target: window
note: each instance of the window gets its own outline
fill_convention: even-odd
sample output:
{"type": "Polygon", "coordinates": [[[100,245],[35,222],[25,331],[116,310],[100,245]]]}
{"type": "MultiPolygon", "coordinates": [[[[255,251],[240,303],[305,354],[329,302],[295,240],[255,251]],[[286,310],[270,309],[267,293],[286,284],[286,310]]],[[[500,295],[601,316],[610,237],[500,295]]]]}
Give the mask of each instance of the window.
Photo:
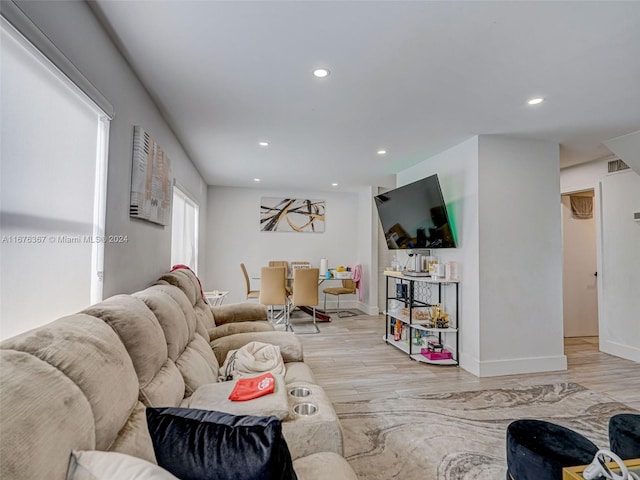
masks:
{"type": "Polygon", "coordinates": [[[193,271],[197,273],[198,254],[198,237],[199,209],[197,204],[182,190],[174,184],[173,193],[172,221],[171,266],[181,264],[189,266],[193,271]]]}
{"type": "MultiPolygon", "coordinates": [[[[0,337],[5,338],[44,324],[58,317],[76,312],[102,299],[103,236],[105,223],[107,150],[110,116],[53,63],[8,20],[3,10],[0,20],[2,71],[0,98],[1,173],[0,180],[1,240],[0,337]]],[[[51,43],[48,52],[56,49],[51,43]]]]}

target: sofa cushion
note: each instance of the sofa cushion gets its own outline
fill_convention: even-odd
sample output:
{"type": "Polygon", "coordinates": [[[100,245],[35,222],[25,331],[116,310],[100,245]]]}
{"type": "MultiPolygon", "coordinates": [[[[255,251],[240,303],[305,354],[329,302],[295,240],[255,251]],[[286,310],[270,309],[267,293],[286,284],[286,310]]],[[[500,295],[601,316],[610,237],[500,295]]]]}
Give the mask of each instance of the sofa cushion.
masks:
{"type": "Polygon", "coordinates": [[[79,451],[73,450],[70,461],[67,480],[179,480],[175,476],[158,466],[139,458],[121,453],[90,450],[91,451],[79,451]]]}
{"type": "Polygon", "coordinates": [[[302,345],[299,339],[294,333],[278,331],[269,331],[265,332],[240,333],[220,338],[210,342],[210,344],[219,363],[223,364],[229,351],[238,349],[250,342],[254,341],[271,344],[279,346],[282,357],[285,363],[293,361],[303,361],[303,354],[302,345]]]}
{"type": "Polygon", "coordinates": [[[2,440],[0,444],[0,479],[65,479],[70,450],[75,449],[95,449],[95,425],[91,406],[83,393],[71,380],[55,367],[28,353],[4,349],[0,350],[0,404],[2,408],[2,440]]]}
{"type": "Polygon", "coordinates": [[[123,453],[137,457],[156,464],[156,461],[152,443],[148,430],[146,419],[146,407],[142,402],[138,401],[137,405],[129,417],[126,424],[120,431],[118,436],[108,449],[110,451],[123,453]]]}
{"type": "Polygon", "coordinates": [[[215,411],[173,408],[147,409],[148,424],[159,465],[183,480],[291,480],[297,480],[293,467],[287,444],[282,435],[281,422],[275,417],[237,416],[215,411]]]}
{"type": "Polygon", "coordinates": [[[265,321],[253,321],[251,322],[228,323],[209,329],[208,334],[209,342],[225,336],[240,333],[262,332],[275,331],[272,325],[265,321]]]}
{"type": "Polygon", "coordinates": [[[146,406],[178,406],[185,395],[185,384],[182,376],[172,359],[168,358],[168,349],[164,332],[158,320],[142,299],[129,295],[117,295],[84,310],[85,313],[92,315],[101,319],[113,328],[124,345],[132,361],[138,377],[140,398],[146,406]]]}
{"type": "Polygon", "coordinates": [[[286,367],[285,382],[287,385],[295,383],[307,382],[312,384],[316,382],[315,381],[311,368],[307,364],[303,362],[287,362],[286,367]]]}
{"type": "Polygon", "coordinates": [[[176,361],[176,365],[184,380],[185,386],[185,396],[189,396],[201,386],[218,382],[219,367],[215,356],[209,344],[198,333],[176,361]]]}
{"type": "Polygon", "coordinates": [[[293,464],[298,480],[358,480],[358,477],[345,459],[341,456],[333,452],[320,452],[295,460],[293,464]]]}
{"type": "Polygon", "coordinates": [[[192,307],[183,292],[175,286],[167,285],[155,285],[133,295],[143,300],[156,317],[163,331],[166,340],[169,359],[174,362],[183,378],[185,386],[183,395],[188,396],[201,385],[217,381],[218,363],[208,343],[196,330],[196,317],[192,307]]]}
{"type": "Polygon", "coordinates": [[[138,398],[138,383],[135,371],[126,350],[114,331],[101,320],[82,314],[77,314],[61,318],[55,321],[2,342],[2,348],[29,353],[60,371],[74,383],[90,403],[96,429],[96,449],[107,449],[116,437],[136,405],[138,398]]]}
{"type": "Polygon", "coordinates": [[[130,295],[116,295],[86,309],[82,312],[101,319],[113,328],[124,345],[131,358],[141,386],[147,385],[165,364],[168,357],[167,346],[163,331],[153,313],[142,300],[130,295]]]}
{"type": "Polygon", "coordinates": [[[185,386],[184,379],[173,361],[167,358],[166,363],[146,385],[140,387],[140,400],[147,406],[178,406],[184,397],[185,393],[185,386]]]}
{"type": "Polygon", "coordinates": [[[268,312],[266,306],[264,305],[252,303],[239,303],[237,304],[232,304],[210,307],[213,317],[216,326],[232,323],[252,321],[268,321],[268,312]]]}
{"type": "Polygon", "coordinates": [[[247,401],[229,401],[229,396],[238,380],[201,386],[190,398],[184,400],[181,406],[186,407],[207,410],[214,410],[235,415],[275,416],[282,421],[289,417],[289,405],[286,386],[283,377],[279,375],[274,375],[275,381],[275,391],[271,394],[266,395],[247,401]]]}
{"type": "Polygon", "coordinates": [[[203,295],[200,283],[194,273],[189,269],[178,269],[163,275],[159,281],[164,281],[181,289],[187,296],[199,321],[204,325],[206,330],[215,326],[210,307],[203,295]]]}
{"type": "Polygon", "coordinates": [[[193,313],[189,322],[183,310],[180,306],[167,292],[162,290],[162,288],[168,289],[168,286],[155,286],[133,294],[133,296],[141,299],[154,314],[163,331],[167,347],[168,357],[175,362],[187,345],[195,332],[195,316],[193,313]]]}

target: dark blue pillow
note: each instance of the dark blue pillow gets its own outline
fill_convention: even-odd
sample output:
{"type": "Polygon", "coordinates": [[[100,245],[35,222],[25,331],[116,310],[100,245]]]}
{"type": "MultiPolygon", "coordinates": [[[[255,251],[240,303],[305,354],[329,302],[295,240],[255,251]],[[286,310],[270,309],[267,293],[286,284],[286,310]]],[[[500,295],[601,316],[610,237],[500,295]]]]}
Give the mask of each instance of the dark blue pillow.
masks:
{"type": "Polygon", "coordinates": [[[290,453],[282,432],[281,422],[277,417],[237,416],[216,411],[181,408],[146,408],[146,415],[157,461],[160,466],[183,480],[297,480],[293,467],[290,453]]]}

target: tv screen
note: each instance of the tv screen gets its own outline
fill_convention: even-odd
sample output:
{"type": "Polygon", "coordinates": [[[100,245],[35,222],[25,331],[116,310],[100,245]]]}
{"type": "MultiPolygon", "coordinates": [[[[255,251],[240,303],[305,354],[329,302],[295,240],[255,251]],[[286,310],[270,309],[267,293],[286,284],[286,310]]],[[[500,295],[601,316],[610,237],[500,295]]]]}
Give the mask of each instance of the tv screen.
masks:
{"type": "Polygon", "coordinates": [[[416,249],[451,248],[456,247],[456,243],[437,175],[433,175],[377,196],[374,196],[379,217],[389,249],[416,249]]]}

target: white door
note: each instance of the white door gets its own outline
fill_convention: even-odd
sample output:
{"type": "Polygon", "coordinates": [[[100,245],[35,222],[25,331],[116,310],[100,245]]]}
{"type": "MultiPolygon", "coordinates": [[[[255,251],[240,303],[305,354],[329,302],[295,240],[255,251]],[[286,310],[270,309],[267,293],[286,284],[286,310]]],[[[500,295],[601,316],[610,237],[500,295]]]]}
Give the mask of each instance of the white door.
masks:
{"type": "MultiPolygon", "coordinates": [[[[587,219],[574,217],[572,213],[569,195],[562,195],[563,241],[563,289],[564,319],[564,337],[598,336],[598,311],[596,261],[596,230],[594,217],[587,219]]],[[[593,190],[579,194],[593,198],[593,190]]]]}

